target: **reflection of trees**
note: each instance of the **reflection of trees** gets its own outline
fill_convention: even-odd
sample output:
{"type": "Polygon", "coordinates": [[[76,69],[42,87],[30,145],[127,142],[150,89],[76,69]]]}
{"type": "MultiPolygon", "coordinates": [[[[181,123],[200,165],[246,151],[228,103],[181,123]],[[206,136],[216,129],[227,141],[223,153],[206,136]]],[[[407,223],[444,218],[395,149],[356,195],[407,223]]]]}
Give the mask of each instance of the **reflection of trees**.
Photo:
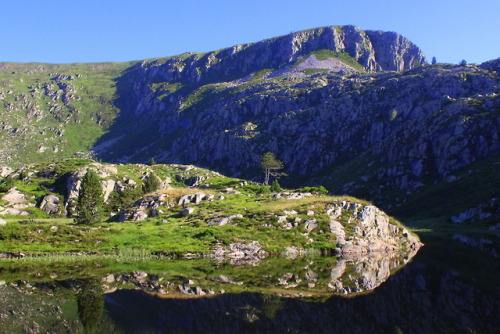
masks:
{"type": "Polygon", "coordinates": [[[85,333],[95,333],[97,326],[102,315],[104,303],[102,287],[97,280],[89,279],[83,281],[81,290],[77,298],[78,314],[85,333]]]}
{"type": "Polygon", "coordinates": [[[269,319],[274,319],[279,311],[284,308],[284,304],[279,296],[271,295],[263,295],[262,297],[263,301],[262,308],[262,314],[269,319]]]}

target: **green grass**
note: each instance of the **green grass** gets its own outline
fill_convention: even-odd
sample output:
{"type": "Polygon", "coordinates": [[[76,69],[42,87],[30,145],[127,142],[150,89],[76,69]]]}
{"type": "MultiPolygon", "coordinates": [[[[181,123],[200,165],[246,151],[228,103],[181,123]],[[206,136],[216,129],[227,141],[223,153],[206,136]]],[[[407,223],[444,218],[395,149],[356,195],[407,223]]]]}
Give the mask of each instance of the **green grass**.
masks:
{"type": "MultiPolygon", "coordinates": [[[[307,238],[302,227],[283,231],[281,223],[277,223],[277,216],[283,215],[285,210],[294,210],[298,212],[296,216],[304,221],[309,218],[305,213],[311,209],[315,210],[319,228],[309,235],[317,242],[306,247],[330,250],[335,248],[335,236],[330,233],[328,225],[329,220],[325,217],[327,205],[333,201],[347,199],[327,196],[319,197],[308,197],[297,200],[273,199],[266,195],[225,194],[225,200],[204,201],[197,205],[194,213],[185,217],[180,216],[181,208],[162,209],[166,212],[158,217],[135,223],[104,223],[93,226],[75,225],[71,219],[10,219],[7,225],[0,228],[0,252],[20,251],[32,254],[57,253],[66,253],[76,251],[89,251],[101,254],[114,254],[118,251],[138,250],[147,255],[158,253],[169,255],[179,255],[189,252],[203,254],[210,253],[216,244],[228,245],[234,242],[258,241],[269,252],[283,252],[287,246],[306,246],[307,238]],[[212,226],[208,224],[212,219],[226,217],[240,213],[244,218],[237,218],[230,224],[222,226],[212,226]]],[[[199,191],[186,189],[186,193],[199,191]]]]}
{"type": "Polygon", "coordinates": [[[273,71],[272,69],[264,69],[257,71],[254,75],[250,80],[252,81],[256,81],[261,79],[265,76],[273,71]]]}
{"type": "MultiPolygon", "coordinates": [[[[363,73],[366,71],[361,64],[353,57],[346,52],[345,51],[337,52],[327,49],[317,50],[312,52],[308,55],[302,58],[298,63],[299,63],[307,58],[313,54],[316,58],[316,59],[320,61],[332,58],[336,59],[342,62],[351,67],[357,71],[363,73]]],[[[308,74],[313,74],[311,73],[305,73],[308,74]]],[[[308,70],[313,70],[312,68],[308,70]]]]}
{"type": "Polygon", "coordinates": [[[329,71],[328,69],[314,68],[307,68],[301,71],[306,75],[310,75],[318,73],[328,73],[329,71]]]}
{"type": "Polygon", "coordinates": [[[23,129],[19,131],[6,133],[6,137],[0,147],[3,153],[0,157],[0,161],[16,166],[29,162],[39,162],[70,157],[77,152],[87,152],[101,135],[105,133],[118,113],[118,109],[114,104],[117,92],[115,79],[132,63],[70,64],[48,64],[32,63],[28,64],[2,63],[7,67],[0,70],[0,89],[6,92],[5,97],[0,103],[0,107],[9,112],[4,113],[4,121],[14,128],[23,129]],[[62,79],[55,79],[58,75],[71,76],[72,80],[62,79]],[[41,146],[46,147],[44,152],[38,151],[41,146]],[[80,130],[85,126],[85,131],[80,130]]]}

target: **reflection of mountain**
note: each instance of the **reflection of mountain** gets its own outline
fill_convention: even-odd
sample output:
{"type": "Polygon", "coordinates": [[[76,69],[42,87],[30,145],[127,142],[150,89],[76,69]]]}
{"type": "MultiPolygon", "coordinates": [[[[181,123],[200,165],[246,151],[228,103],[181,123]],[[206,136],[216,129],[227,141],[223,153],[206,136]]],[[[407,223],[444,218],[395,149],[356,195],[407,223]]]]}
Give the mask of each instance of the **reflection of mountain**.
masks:
{"type": "MultiPolygon", "coordinates": [[[[443,254],[425,246],[413,261],[404,266],[414,254],[401,257],[384,255],[374,258],[326,258],[287,260],[283,258],[263,261],[259,267],[243,266],[201,267],[202,262],[188,261],[200,270],[182,274],[175,270],[177,265],[162,268],[163,273],[149,274],[137,271],[126,274],[97,274],[105,291],[116,291],[104,295],[105,311],[97,329],[97,333],[107,333],[120,329],[125,332],[184,333],[281,333],[286,332],[347,333],[494,333],[500,322],[496,316],[500,305],[497,295],[486,290],[480,276],[474,285],[464,279],[458,271],[447,262],[444,270],[443,254]],[[209,298],[184,295],[182,291],[204,292],[215,291],[209,298]],[[297,299],[292,296],[318,296],[310,299],[297,299]],[[349,298],[333,296],[331,292],[344,296],[347,292],[349,298]],[[370,289],[372,293],[359,293],[370,289]],[[219,294],[222,289],[226,290],[226,294],[219,294]]],[[[10,333],[22,332],[24,328],[76,332],[81,326],[75,311],[85,280],[69,279],[47,283],[33,279],[8,282],[0,286],[0,329],[8,328],[10,333]]],[[[484,272],[496,273],[493,268],[482,268],[484,272]]]]}
{"type": "Polygon", "coordinates": [[[161,299],[136,291],[118,291],[105,297],[107,310],[110,317],[121,322],[122,326],[133,333],[147,330],[174,333],[184,332],[189,333],[362,333],[493,333],[500,327],[500,321],[497,316],[500,302],[496,296],[465,283],[453,272],[435,272],[432,266],[416,261],[401,270],[373,293],[352,298],[331,297],[324,302],[311,302],[297,299],[272,297],[253,293],[237,294],[228,294],[211,298],[185,299],[161,299]],[[126,307],[127,313],[122,313],[126,307]]]}

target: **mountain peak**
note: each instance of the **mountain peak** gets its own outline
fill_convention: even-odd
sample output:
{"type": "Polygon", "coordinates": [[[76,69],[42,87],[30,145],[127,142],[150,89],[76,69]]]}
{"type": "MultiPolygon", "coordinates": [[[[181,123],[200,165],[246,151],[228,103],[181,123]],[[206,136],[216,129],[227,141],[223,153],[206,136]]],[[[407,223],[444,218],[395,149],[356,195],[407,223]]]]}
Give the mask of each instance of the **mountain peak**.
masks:
{"type": "Polygon", "coordinates": [[[176,81],[186,83],[203,83],[229,81],[241,78],[264,69],[280,69],[286,66],[293,66],[298,61],[312,53],[324,50],[331,52],[331,58],[336,58],[354,69],[369,72],[394,71],[401,71],[410,69],[426,64],[425,57],[420,49],[405,37],[394,32],[372,31],[364,31],[354,26],[329,26],[300,31],[254,43],[237,45],[227,48],[206,53],[188,53],[172,57],[143,61],[138,65],[143,70],[166,81],[176,81]],[[151,71],[154,66],[159,68],[151,71]]]}

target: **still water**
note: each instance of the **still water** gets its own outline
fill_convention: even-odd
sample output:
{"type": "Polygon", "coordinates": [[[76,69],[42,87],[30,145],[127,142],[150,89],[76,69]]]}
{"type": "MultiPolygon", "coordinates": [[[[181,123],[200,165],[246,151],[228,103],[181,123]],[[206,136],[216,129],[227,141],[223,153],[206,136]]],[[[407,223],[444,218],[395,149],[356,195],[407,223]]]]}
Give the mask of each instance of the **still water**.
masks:
{"type": "Polygon", "coordinates": [[[0,262],[0,333],[497,333],[500,326],[500,304],[497,280],[498,262],[484,254],[467,248],[434,245],[430,242],[417,253],[345,259],[311,256],[295,259],[277,257],[250,264],[213,263],[209,259],[174,261],[170,260],[128,261],[117,259],[85,259],[78,262],[66,261],[0,262]]]}

